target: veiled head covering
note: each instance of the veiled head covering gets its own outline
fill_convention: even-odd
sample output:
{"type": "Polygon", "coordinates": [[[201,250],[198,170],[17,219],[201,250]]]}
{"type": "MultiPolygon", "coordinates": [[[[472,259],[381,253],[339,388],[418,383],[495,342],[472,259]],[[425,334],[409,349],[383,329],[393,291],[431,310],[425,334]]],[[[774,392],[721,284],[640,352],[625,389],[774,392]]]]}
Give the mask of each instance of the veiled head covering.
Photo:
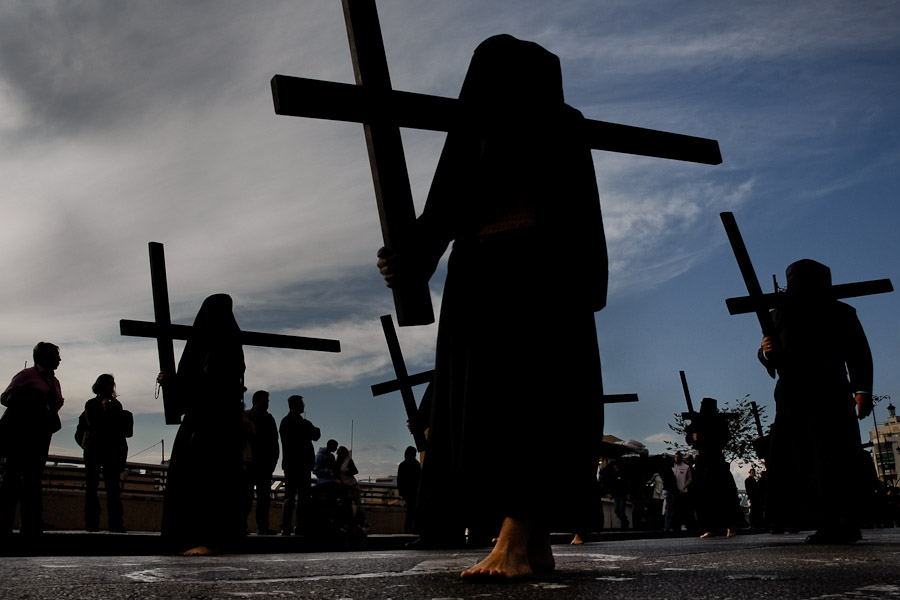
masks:
{"type": "MultiPolygon", "coordinates": [[[[462,112],[462,124],[449,132],[434,177],[422,218],[430,224],[428,236],[441,241],[426,271],[431,274],[448,240],[473,235],[523,197],[536,204],[535,211],[547,244],[570,260],[559,265],[559,279],[577,283],[578,289],[570,294],[587,299],[595,311],[605,306],[608,266],[600,205],[590,148],[584,137],[583,116],[564,102],[560,58],[537,44],[503,34],[488,38],[476,48],[459,95],[462,112]]],[[[436,244],[425,239],[421,245],[436,244]]]]}
{"type": "Polygon", "coordinates": [[[229,390],[242,383],[245,366],[240,338],[240,330],[232,311],[233,304],[230,296],[226,294],[214,294],[204,300],[196,316],[178,366],[177,372],[180,387],[188,397],[183,400],[190,401],[192,396],[200,394],[203,388],[223,388],[229,390]]]}
{"type": "Polygon", "coordinates": [[[786,268],[787,292],[790,299],[794,301],[826,300],[831,297],[829,293],[832,284],[830,268],[811,259],[802,259],[791,264],[786,268]]]}
{"type": "Polygon", "coordinates": [[[706,397],[701,400],[700,412],[705,413],[718,413],[717,404],[717,400],[713,398],[706,397]]]}
{"type": "Polygon", "coordinates": [[[557,56],[535,43],[520,40],[505,33],[488,38],[476,48],[459,96],[460,101],[469,109],[492,112],[494,117],[500,117],[561,107],[564,102],[560,62],[557,56]]]}

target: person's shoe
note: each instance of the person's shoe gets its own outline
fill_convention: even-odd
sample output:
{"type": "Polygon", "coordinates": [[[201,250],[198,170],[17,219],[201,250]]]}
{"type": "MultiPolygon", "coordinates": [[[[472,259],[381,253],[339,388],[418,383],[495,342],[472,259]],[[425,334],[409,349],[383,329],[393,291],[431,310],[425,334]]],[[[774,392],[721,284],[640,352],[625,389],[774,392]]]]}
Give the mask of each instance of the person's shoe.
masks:
{"type": "Polygon", "coordinates": [[[257,532],[257,535],[266,536],[276,535],[277,532],[271,529],[262,529],[257,532]]]}

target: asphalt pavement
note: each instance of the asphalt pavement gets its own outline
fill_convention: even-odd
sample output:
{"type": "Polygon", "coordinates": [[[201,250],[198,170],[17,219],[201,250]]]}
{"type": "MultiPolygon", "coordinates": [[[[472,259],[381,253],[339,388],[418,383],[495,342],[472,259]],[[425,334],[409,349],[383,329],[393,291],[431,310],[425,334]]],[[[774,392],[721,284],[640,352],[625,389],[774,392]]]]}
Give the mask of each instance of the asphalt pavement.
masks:
{"type": "Polygon", "coordinates": [[[657,538],[606,536],[585,545],[554,544],[557,568],[553,574],[500,584],[462,581],[458,573],[483,557],[487,550],[437,551],[394,550],[395,543],[359,552],[260,552],[212,557],[186,557],[148,554],[89,556],[37,555],[0,558],[0,598],[56,599],[131,598],[201,599],[272,598],[435,600],[462,598],[581,599],[784,598],[849,599],[900,598],[900,529],[863,530],[864,541],[848,546],[823,546],[804,543],[805,534],[762,534],[702,540],[694,537],[657,538]]]}

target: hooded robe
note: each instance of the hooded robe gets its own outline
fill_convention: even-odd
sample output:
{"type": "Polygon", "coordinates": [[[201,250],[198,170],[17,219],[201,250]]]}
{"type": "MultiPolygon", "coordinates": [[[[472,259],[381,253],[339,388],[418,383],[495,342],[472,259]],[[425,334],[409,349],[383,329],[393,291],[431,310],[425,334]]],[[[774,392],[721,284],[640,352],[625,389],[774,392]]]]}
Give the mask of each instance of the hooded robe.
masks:
{"type": "Polygon", "coordinates": [[[239,328],[232,312],[232,299],[224,294],[216,294],[205,299],[196,317],[180,360],[172,387],[184,417],[175,438],[168,471],[164,500],[162,534],[173,548],[180,551],[199,546],[208,546],[220,550],[230,550],[246,532],[245,489],[242,459],[243,382],[245,367],[239,328]]]}
{"type": "Polygon", "coordinates": [[[759,349],[758,356],[772,377],[778,377],[775,389],[776,410],[767,462],[768,493],[767,504],[768,517],[777,525],[819,529],[845,519],[851,527],[858,514],[862,491],[866,483],[862,478],[862,452],[854,399],[856,392],[871,394],[873,375],[872,357],[865,334],[853,308],[834,299],[831,293],[831,274],[827,266],[805,258],[792,264],[786,270],[787,286],[786,301],[772,313],[778,350],[769,359],[759,349]]]}
{"type": "MultiPolygon", "coordinates": [[[[559,58],[537,45],[505,35],[490,38],[477,47],[459,97],[465,124],[448,134],[423,213],[417,221],[411,258],[422,277],[429,278],[449,243],[453,241],[440,315],[427,449],[424,461],[419,505],[423,535],[453,539],[466,527],[492,537],[505,516],[552,523],[556,517],[582,515],[596,484],[598,448],[603,428],[602,385],[594,313],[606,304],[607,256],[598,195],[590,148],[581,135],[583,116],[564,103],[559,58]]],[[[573,531],[585,525],[580,519],[568,519],[573,531]]]]}

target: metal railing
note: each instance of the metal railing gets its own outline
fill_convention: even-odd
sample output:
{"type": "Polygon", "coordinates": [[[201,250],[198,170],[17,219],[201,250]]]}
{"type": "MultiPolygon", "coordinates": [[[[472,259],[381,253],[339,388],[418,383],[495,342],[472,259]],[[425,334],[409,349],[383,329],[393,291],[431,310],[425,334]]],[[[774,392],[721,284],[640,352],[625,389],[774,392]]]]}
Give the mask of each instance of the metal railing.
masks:
{"type": "MultiPolygon", "coordinates": [[[[163,496],[168,468],[168,464],[159,464],[127,462],[120,478],[122,493],[146,496],[163,496]]],[[[85,490],[85,470],[83,457],[58,455],[50,455],[47,459],[43,477],[43,487],[50,490],[69,491],[85,490]]],[[[362,501],[365,506],[391,506],[402,507],[406,505],[397,492],[396,484],[389,482],[373,482],[359,481],[362,501]]],[[[275,474],[272,479],[272,494],[274,502],[282,502],[284,498],[284,476],[275,474]]],[[[2,471],[6,461],[0,458],[0,471],[2,471]]]]}

